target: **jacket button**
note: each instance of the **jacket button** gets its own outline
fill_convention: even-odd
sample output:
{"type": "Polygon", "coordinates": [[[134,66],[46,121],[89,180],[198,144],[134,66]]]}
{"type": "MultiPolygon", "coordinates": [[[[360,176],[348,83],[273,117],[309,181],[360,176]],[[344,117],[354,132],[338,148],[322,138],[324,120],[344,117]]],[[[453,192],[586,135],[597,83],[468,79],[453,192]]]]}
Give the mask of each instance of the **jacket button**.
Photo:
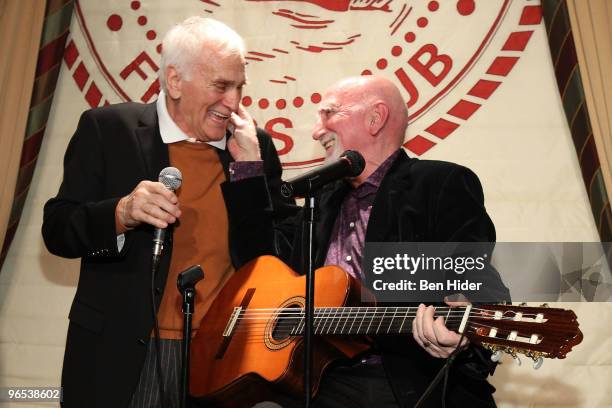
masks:
{"type": "Polygon", "coordinates": [[[162,293],[162,289],[160,287],[156,287],[155,290],[157,294],[161,294],[162,293]]]}
{"type": "Polygon", "coordinates": [[[146,344],[146,342],[143,338],[139,338],[138,341],[139,344],[144,345],[146,344]]]}

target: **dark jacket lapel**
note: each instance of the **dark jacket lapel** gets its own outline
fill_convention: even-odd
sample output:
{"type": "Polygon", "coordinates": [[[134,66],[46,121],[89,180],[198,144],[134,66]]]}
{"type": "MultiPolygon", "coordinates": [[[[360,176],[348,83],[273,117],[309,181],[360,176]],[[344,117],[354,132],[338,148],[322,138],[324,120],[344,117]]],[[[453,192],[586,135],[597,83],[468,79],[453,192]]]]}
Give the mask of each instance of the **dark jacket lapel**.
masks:
{"type": "MultiPolygon", "coordinates": [[[[224,170],[226,180],[230,180],[229,167],[230,163],[234,161],[234,160],[229,151],[226,144],[226,148],[224,149],[215,148],[218,155],[221,163],[224,170]]],[[[227,142],[229,142],[229,138],[231,137],[231,134],[228,130],[226,133],[227,142]]]]}
{"type": "Polygon", "coordinates": [[[411,206],[411,201],[404,196],[410,189],[411,181],[405,164],[410,161],[415,160],[409,158],[403,150],[394,162],[383,179],[376,195],[368,223],[366,234],[366,242],[387,242],[409,240],[413,240],[406,235],[412,232],[402,230],[403,224],[399,222],[403,211],[411,206]]]}
{"type": "Polygon", "coordinates": [[[169,155],[167,146],[163,142],[159,131],[158,120],[155,102],[147,105],[139,119],[139,127],[135,129],[134,133],[137,145],[139,147],[140,157],[139,157],[148,179],[157,181],[160,170],[169,166],[169,155]]]}

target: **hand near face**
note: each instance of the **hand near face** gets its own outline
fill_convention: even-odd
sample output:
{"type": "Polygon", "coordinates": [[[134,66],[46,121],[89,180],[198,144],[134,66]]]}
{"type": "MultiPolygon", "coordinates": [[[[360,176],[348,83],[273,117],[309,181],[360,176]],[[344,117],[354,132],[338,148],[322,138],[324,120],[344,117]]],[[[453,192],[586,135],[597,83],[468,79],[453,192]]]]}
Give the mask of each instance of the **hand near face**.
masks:
{"type": "MultiPolygon", "coordinates": [[[[440,358],[447,358],[455,349],[461,337],[461,335],[446,328],[443,317],[439,317],[434,320],[435,307],[431,306],[427,306],[420,304],[417,310],[417,314],[413,322],[412,330],[415,341],[431,355],[440,358]]],[[[466,306],[469,302],[453,302],[445,301],[450,306],[466,306]]],[[[469,341],[465,337],[460,348],[465,348],[469,341]]]]}
{"type": "Polygon", "coordinates": [[[233,158],[237,161],[257,161],[261,160],[259,145],[256,133],[255,125],[251,116],[241,104],[238,108],[238,113],[231,113],[230,121],[234,126],[233,136],[228,141],[228,149],[233,158]]]}
{"type": "Polygon", "coordinates": [[[158,228],[165,228],[170,224],[174,223],[181,214],[178,204],[178,198],[173,192],[169,190],[160,182],[142,181],[136,187],[130,194],[122,198],[117,205],[115,212],[117,234],[120,234],[141,224],[146,223],[158,228]]]}

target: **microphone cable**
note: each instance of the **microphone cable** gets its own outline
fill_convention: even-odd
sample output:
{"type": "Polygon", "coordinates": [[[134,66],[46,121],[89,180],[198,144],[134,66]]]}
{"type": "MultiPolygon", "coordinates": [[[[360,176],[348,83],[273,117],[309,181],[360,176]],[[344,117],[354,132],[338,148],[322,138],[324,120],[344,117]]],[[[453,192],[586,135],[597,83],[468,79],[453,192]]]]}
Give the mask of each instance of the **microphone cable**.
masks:
{"type": "Polygon", "coordinates": [[[160,260],[160,256],[154,254],[152,261],[151,288],[151,300],[154,325],[154,335],[153,337],[155,350],[156,370],[156,376],[158,383],[158,389],[162,408],[166,408],[166,400],[161,361],[161,351],[159,327],[159,319],[158,321],[155,293],[155,278],[160,260]]]}
{"type": "Polygon", "coordinates": [[[441,368],[435,377],[421,396],[413,408],[420,408],[424,403],[428,396],[431,394],[442,378],[443,375],[444,377],[443,385],[441,395],[441,407],[444,408],[446,407],[445,403],[446,397],[448,377],[449,372],[452,365],[456,357],[459,353],[461,351],[460,348],[462,342],[465,337],[465,329],[461,334],[461,336],[456,347],[448,357],[445,363],[441,368]]]}
{"type": "Polygon", "coordinates": [[[461,334],[461,336],[457,345],[451,354],[450,354],[444,367],[444,377],[443,386],[442,390],[441,397],[442,408],[446,407],[445,403],[446,397],[448,377],[450,369],[454,360],[460,351],[459,347],[465,337],[465,329],[461,334]]]}

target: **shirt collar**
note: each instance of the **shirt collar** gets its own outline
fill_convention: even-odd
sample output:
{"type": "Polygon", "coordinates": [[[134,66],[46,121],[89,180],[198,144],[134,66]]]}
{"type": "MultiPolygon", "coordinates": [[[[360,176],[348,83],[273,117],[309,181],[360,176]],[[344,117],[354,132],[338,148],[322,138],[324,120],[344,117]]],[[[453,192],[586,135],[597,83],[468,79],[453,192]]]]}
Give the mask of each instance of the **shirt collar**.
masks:
{"type": "MultiPolygon", "coordinates": [[[[166,100],[164,91],[160,91],[156,104],[156,108],[159,120],[159,127],[162,140],[165,144],[169,144],[184,141],[197,142],[197,140],[188,136],[179,128],[171,117],[167,109],[166,100]]],[[[222,139],[217,141],[204,142],[221,150],[226,150],[226,136],[222,139]]]]}
{"type": "Polygon", "coordinates": [[[400,153],[399,149],[389,156],[366,180],[363,184],[370,184],[377,188],[381,185],[382,180],[393,163],[397,158],[400,153]]]}
{"type": "Polygon", "coordinates": [[[363,183],[353,190],[353,194],[358,198],[362,198],[368,195],[375,193],[378,189],[384,177],[392,165],[399,155],[402,149],[398,149],[398,150],[389,156],[363,183]]]}

